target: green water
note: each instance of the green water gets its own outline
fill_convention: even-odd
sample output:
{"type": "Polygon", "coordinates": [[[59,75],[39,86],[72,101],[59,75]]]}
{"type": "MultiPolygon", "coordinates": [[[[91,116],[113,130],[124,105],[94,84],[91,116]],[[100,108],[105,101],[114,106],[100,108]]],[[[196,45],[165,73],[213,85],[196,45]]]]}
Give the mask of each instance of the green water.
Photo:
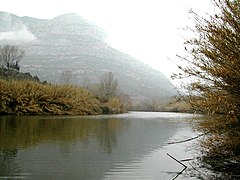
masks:
{"type": "MultiPolygon", "coordinates": [[[[195,135],[186,120],[192,118],[193,115],[186,114],[164,113],[131,112],[126,114],[102,116],[90,116],[86,117],[74,116],[0,116],[0,179],[105,179],[172,179],[183,167],[167,156],[167,152],[180,159],[190,158],[192,156],[191,145],[168,145],[168,142],[185,139],[195,135]]],[[[185,179],[182,174],[178,179],[185,179]]]]}

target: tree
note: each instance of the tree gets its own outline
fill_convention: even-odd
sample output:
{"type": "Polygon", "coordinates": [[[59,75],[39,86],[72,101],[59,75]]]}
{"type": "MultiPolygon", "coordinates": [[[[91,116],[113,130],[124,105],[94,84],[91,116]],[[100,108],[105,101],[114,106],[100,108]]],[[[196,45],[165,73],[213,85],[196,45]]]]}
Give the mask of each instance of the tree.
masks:
{"type": "Polygon", "coordinates": [[[8,69],[6,70],[13,69],[14,69],[19,71],[20,67],[19,68],[19,63],[23,58],[25,55],[25,51],[21,49],[17,46],[13,45],[6,45],[0,48],[0,61],[2,65],[2,67],[8,69]]]}
{"type": "Polygon", "coordinates": [[[98,93],[101,99],[104,100],[108,100],[113,97],[116,96],[117,92],[118,82],[118,80],[114,78],[114,76],[112,72],[109,72],[105,74],[100,78],[100,83],[98,85],[98,93]]]}
{"type": "Polygon", "coordinates": [[[198,129],[207,134],[201,141],[203,157],[201,159],[215,170],[221,172],[222,176],[226,175],[227,178],[235,177],[239,177],[240,149],[240,70],[240,0],[214,0],[213,3],[219,12],[207,18],[200,18],[197,14],[193,13],[196,21],[195,30],[197,37],[190,39],[186,43],[189,56],[180,58],[188,62],[188,66],[178,66],[183,71],[173,77],[182,78],[190,78],[185,85],[189,96],[189,101],[196,110],[200,110],[207,114],[212,114],[216,116],[201,117],[201,121],[197,121],[198,129]]]}
{"type": "Polygon", "coordinates": [[[196,23],[195,30],[197,37],[186,41],[189,57],[180,57],[189,63],[188,66],[178,66],[183,72],[173,76],[179,78],[192,77],[191,82],[186,84],[190,99],[191,104],[197,109],[209,114],[221,114],[234,115],[240,122],[240,41],[240,0],[214,0],[214,5],[220,10],[214,15],[210,16],[210,18],[202,18],[192,12],[194,15],[196,23]]]}

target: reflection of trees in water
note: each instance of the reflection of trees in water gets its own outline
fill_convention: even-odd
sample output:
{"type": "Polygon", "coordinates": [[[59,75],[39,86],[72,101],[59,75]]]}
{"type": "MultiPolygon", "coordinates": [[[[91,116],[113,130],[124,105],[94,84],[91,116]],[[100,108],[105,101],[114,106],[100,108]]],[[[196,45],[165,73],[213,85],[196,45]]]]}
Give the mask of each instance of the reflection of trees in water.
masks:
{"type": "Polygon", "coordinates": [[[7,116],[1,117],[0,126],[0,149],[10,150],[16,148],[27,148],[35,145],[43,141],[45,142],[58,144],[59,145],[63,145],[75,141],[79,140],[82,142],[87,142],[91,136],[98,140],[100,145],[108,151],[111,151],[112,146],[116,144],[116,132],[120,129],[121,125],[121,121],[118,119],[96,119],[98,120],[76,118],[72,119],[68,118],[67,119],[61,118],[41,119],[45,117],[23,117],[7,116]]]}
{"type": "Polygon", "coordinates": [[[79,141],[83,143],[87,143],[90,139],[96,139],[101,147],[108,153],[111,153],[112,149],[116,144],[117,139],[116,134],[121,128],[121,121],[118,119],[99,119],[95,120],[91,119],[74,118],[74,119],[69,118],[69,117],[65,119],[61,117],[45,119],[42,119],[45,117],[24,117],[8,116],[0,117],[0,175],[7,176],[14,175],[17,171],[17,165],[15,162],[15,157],[17,156],[17,152],[19,148],[28,148],[36,145],[42,142],[47,143],[53,144],[59,146],[67,152],[70,144],[75,141],[79,141]]]}
{"type": "Polygon", "coordinates": [[[1,159],[0,169],[6,165],[12,168],[6,168],[0,171],[0,176],[25,176],[24,173],[29,173],[33,177],[40,175],[47,177],[60,177],[65,180],[71,174],[76,177],[82,177],[82,179],[99,179],[105,176],[105,173],[112,169],[118,168],[119,162],[130,163],[134,160],[140,160],[163,146],[168,138],[175,134],[180,125],[161,117],[148,119],[135,117],[133,118],[126,117],[126,119],[121,117],[116,118],[108,118],[112,116],[83,117],[59,116],[15,117],[16,116],[0,117],[0,118],[0,155],[8,151],[10,155],[10,151],[17,149],[16,153],[9,156],[5,156],[5,161],[1,159]]]}
{"type": "Polygon", "coordinates": [[[101,123],[99,130],[99,136],[97,136],[101,147],[103,147],[103,148],[107,153],[111,154],[112,150],[112,147],[116,146],[117,139],[116,134],[116,133],[119,128],[119,120],[109,119],[108,119],[101,123]]]}
{"type": "Polygon", "coordinates": [[[8,149],[9,150],[0,149],[0,176],[4,175],[5,176],[10,176],[14,174],[15,173],[19,172],[17,164],[16,165],[15,160],[14,158],[16,157],[17,153],[17,149],[10,149],[12,150],[8,149]]]}

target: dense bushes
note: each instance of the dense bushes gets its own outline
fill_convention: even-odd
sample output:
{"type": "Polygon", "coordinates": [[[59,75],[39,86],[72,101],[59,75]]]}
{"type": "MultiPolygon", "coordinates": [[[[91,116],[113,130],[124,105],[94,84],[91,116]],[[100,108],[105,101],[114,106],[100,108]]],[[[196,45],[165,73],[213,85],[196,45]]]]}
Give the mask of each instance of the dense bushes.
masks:
{"type": "Polygon", "coordinates": [[[3,114],[62,114],[83,115],[98,114],[102,113],[100,106],[100,102],[95,98],[86,90],[79,87],[67,85],[62,86],[58,85],[44,85],[36,82],[30,81],[13,81],[15,80],[8,81],[4,80],[0,80],[0,113],[3,114]]]}
{"type": "Polygon", "coordinates": [[[125,111],[124,105],[123,104],[119,98],[115,97],[114,97],[110,99],[105,103],[101,106],[101,108],[104,114],[115,114],[124,113],[125,111]]]}
{"type": "Polygon", "coordinates": [[[193,108],[206,114],[212,115],[210,119],[204,120],[198,124],[199,130],[207,132],[207,135],[202,143],[204,154],[203,158],[213,169],[218,171],[227,173],[227,178],[239,177],[240,163],[240,132],[239,134],[240,126],[240,54],[240,0],[213,0],[216,9],[214,14],[208,17],[202,18],[193,12],[196,23],[195,28],[191,28],[196,36],[186,41],[186,48],[188,55],[182,58],[188,65],[178,67],[183,71],[176,76],[181,79],[188,78],[185,87],[189,96],[189,101],[193,108]]]}
{"type": "Polygon", "coordinates": [[[197,123],[198,130],[206,133],[206,136],[200,141],[203,148],[201,148],[203,154],[202,159],[205,165],[218,173],[221,172],[222,179],[235,179],[232,177],[239,177],[240,167],[240,128],[239,123],[236,117],[223,115],[213,116],[206,117],[202,120],[197,123]]]}

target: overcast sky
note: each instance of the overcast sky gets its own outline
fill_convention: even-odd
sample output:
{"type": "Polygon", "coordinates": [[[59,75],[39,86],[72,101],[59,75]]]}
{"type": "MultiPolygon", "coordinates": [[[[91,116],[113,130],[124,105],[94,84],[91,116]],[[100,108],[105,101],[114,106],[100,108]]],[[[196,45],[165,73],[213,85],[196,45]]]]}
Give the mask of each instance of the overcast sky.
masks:
{"type": "Polygon", "coordinates": [[[192,25],[191,16],[189,13],[189,9],[191,8],[198,13],[201,14],[211,11],[211,0],[42,0],[38,1],[30,0],[0,0],[1,2],[0,11],[4,11],[12,13],[19,16],[29,16],[37,18],[41,18],[50,19],[61,14],[72,13],[76,13],[93,22],[94,22],[105,30],[109,35],[106,41],[108,44],[144,62],[156,69],[160,70],[168,76],[177,70],[176,66],[173,62],[176,58],[176,54],[182,54],[184,50],[183,41],[187,33],[181,29],[192,25]]]}

